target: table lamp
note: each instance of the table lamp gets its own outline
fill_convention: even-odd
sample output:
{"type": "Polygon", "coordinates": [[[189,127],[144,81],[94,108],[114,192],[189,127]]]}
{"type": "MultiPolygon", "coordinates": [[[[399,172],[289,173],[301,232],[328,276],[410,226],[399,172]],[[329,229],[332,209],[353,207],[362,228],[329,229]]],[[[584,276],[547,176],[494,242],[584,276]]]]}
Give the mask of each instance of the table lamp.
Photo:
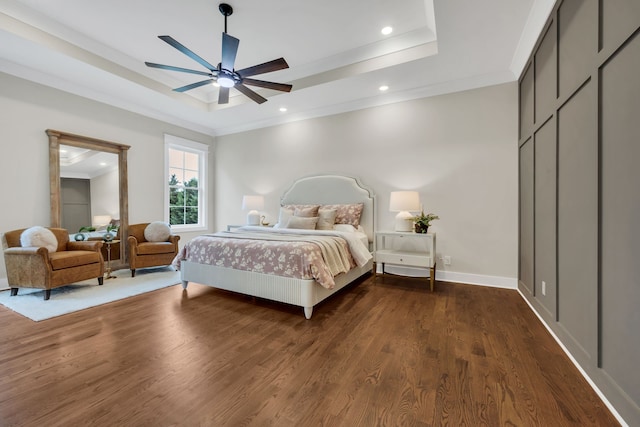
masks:
{"type": "Polygon", "coordinates": [[[247,225],[260,225],[260,213],[257,211],[264,209],[264,197],[260,195],[255,196],[243,195],[242,208],[244,210],[249,210],[247,217],[247,225]]]}
{"type": "Polygon", "coordinates": [[[393,212],[398,212],[395,218],[395,231],[401,231],[408,232],[413,230],[413,222],[411,218],[414,216],[409,211],[419,211],[420,209],[419,193],[416,191],[393,191],[390,196],[390,203],[389,210],[393,212]]]}
{"type": "Polygon", "coordinates": [[[112,217],[109,215],[96,215],[94,216],[93,217],[93,226],[97,228],[105,227],[107,225],[111,222],[112,217]]]}

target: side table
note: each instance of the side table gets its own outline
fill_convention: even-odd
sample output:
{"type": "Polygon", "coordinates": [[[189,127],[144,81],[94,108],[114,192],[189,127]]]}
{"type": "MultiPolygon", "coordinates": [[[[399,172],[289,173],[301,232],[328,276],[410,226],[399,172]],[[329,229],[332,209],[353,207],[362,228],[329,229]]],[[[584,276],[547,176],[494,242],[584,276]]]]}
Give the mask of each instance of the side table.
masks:
{"type": "MultiPolygon", "coordinates": [[[[430,291],[434,290],[436,267],[435,256],[436,258],[436,237],[435,233],[425,233],[386,231],[380,231],[375,233],[376,244],[374,261],[377,263],[382,263],[382,274],[384,274],[384,268],[385,264],[391,264],[401,266],[424,268],[429,268],[430,291]],[[409,250],[403,248],[401,243],[407,239],[414,240],[423,245],[425,249],[409,250]]],[[[374,264],[374,274],[376,268],[374,264]]]]}
{"type": "Polygon", "coordinates": [[[105,274],[105,279],[113,279],[118,278],[110,273],[112,273],[111,264],[111,245],[114,244],[119,244],[121,240],[104,240],[104,242],[107,246],[107,253],[108,257],[107,262],[107,268],[105,274]]]}

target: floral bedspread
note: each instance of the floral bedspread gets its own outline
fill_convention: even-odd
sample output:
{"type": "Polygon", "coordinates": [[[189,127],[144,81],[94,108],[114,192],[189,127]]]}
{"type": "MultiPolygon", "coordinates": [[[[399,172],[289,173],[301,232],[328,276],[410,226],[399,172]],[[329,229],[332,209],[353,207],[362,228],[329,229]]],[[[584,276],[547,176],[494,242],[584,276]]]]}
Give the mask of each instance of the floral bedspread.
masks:
{"type": "Polygon", "coordinates": [[[347,271],[356,265],[350,250],[350,242],[335,233],[325,233],[296,234],[273,231],[254,230],[254,226],[230,232],[222,232],[198,236],[190,241],[183,247],[174,260],[173,265],[179,270],[181,260],[222,267],[302,279],[314,279],[325,288],[332,289],[335,285],[334,276],[347,271]]]}

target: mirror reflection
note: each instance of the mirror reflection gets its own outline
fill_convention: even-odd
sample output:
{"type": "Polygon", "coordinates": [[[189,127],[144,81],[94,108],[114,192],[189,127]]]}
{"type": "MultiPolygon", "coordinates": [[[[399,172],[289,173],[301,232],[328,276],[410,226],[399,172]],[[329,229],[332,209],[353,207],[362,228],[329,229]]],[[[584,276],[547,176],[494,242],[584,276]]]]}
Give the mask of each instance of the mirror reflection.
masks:
{"type": "Polygon", "coordinates": [[[119,211],[119,188],[118,155],[111,153],[60,144],[60,187],[62,223],[62,227],[67,229],[71,233],[83,232],[90,233],[87,237],[106,233],[108,225],[117,226],[120,218],[119,211]]]}

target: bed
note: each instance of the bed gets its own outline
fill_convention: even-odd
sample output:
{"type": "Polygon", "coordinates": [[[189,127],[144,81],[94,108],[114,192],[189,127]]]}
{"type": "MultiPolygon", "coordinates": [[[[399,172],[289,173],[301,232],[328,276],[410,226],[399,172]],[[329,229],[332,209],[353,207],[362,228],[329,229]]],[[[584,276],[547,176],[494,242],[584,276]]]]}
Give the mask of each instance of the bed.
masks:
{"type": "MultiPolygon", "coordinates": [[[[298,278],[256,271],[251,271],[225,266],[210,260],[206,262],[190,255],[192,242],[210,237],[203,235],[187,243],[178,255],[174,264],[181,272],[182,287],[186,289],[190,281],[217,288],[303,307],[305,318],[310,319],[315,305],[329,297],[362,276],[372,271],[373,261],[371,254],[374,236],[375,197],[371,190],[362,185],[356,178],[337,175],[321,175],[301,178],[294,182],[281,198],[281,206],[302,205],[347,205],[362,204],[362,211],[357,228],[360,240],[365,244],[366,260],[362,260],[363,254],[353,255],[354,260],[349,270],[331,278],[333,283],[320,283],[314,278],[298,278]]],[[[217,239],[226,236],[232,238],[250,239],[245,235],[249,233],[281,235],[278,229],[268,230],[264,227],[250,227],[246,226],[229,233],[216,233],[210,238],[217,239]]],[[[340,236],[347,229],[341,226],[339,231],[329,231],[323,234],[340,236]]],[[[347,242],[351,250],[352,242],[347,242]]],[[[285,234],[292,231],[287,229],[285,234]]]]}

